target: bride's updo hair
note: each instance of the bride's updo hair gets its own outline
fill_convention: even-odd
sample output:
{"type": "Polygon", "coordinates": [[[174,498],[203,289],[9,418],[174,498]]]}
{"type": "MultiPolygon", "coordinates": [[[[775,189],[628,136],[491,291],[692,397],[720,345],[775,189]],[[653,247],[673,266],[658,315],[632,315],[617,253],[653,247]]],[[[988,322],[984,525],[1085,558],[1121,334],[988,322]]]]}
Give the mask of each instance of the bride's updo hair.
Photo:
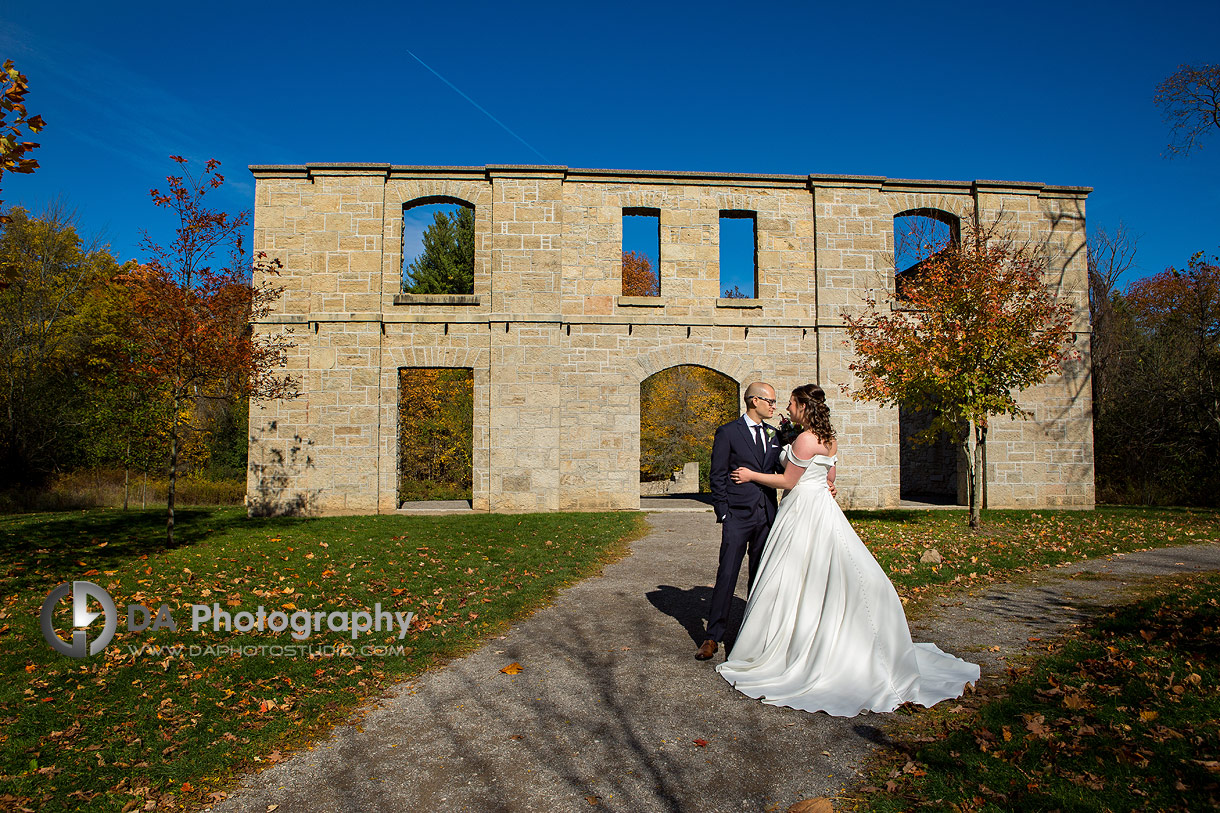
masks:
{"type": "Polygon", "coordinates": [[[793,390],[791,394],[794,401],[801,406],[802,415],[799,422],[804,429],[810,430],[824,443],[829,443],[836,435],[830,421],[830,412],[826,403],[824,390],[816,384],[811,383],[799,387],[793,390]]]}

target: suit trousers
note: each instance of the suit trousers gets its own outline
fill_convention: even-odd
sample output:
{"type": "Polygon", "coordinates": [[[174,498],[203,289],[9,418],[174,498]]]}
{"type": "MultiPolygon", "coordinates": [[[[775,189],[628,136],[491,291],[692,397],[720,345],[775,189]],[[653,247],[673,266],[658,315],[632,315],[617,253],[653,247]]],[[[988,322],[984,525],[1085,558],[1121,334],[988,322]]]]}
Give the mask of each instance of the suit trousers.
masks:
{"type": "Polygon", "coordinates": [[[752,586],[772,520],[765,504],[761,502],[752,508],[732,508],[722,524],[722,537],[717,574],[708,615],[707,637],[718,642],[722,641],[726,631],[728,618],[743,558],[748,555],[748,586],[752,586]]]}

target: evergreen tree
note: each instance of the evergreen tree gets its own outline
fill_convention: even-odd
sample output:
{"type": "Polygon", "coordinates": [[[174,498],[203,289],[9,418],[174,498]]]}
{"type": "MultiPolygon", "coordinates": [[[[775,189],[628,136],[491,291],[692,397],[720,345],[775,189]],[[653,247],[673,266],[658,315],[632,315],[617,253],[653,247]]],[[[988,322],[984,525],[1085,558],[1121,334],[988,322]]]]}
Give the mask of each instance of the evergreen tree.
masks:
{"type": "Polygon", "coordinates": [[[452,215],[441,211],[434,214],[434,223],[425,230],[423,237],[423,253],[407,266],[403,284],[403,292],[421,294],[473,294],[474,244],[474,210],[466,206],[458,206],[452,215]]]}

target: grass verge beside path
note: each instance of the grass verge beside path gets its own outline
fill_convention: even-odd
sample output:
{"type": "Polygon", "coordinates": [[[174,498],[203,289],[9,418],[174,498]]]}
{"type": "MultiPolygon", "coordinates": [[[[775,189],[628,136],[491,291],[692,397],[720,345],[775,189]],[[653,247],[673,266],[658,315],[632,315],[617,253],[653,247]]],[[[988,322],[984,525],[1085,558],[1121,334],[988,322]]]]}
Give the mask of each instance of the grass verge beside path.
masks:
{"type": "MultiPolygon", "coordinates": [[[[561,589],[621,555],[647,525],[633,513],[247,519],[241,509],[179,510],[174,548],[166,548],[163,513],[106,511],[0,517],[0,808],[52,810],[175,810],[207,802],[238,773],[259,761],[279,761],[282,751],[313,740],[387,686],[471,649],[483,639],[545,603],[561,589]],[[77,660],[55,653],[42,637],[37,613],[53,586],[73,579],[91,581],[108,590],[118,608],[118,633],[103,653],[77,660]],[[378,602],[384,611],[416,614],[408,635],[399,641],[397,630],[353,638],[349,632],[324,630],[302,641],[285,632],[192,631],[191,605],[216,605],[233,616],[240,612],[371,611],[378,602]],[[167,604],[178,628],[129,632],[126,606],[137,603],[156,611],[167,604]],[[311,647],[313,651],[278,657],[272,647],[311,647]],[[238,656],[233,649],[266,645],[258,654],[238,656]],[[370,645],[396,654],[361,654],[370,645]],[[317,654],[347,646],[351,654],[317,654]]],[[[55,628],[66,637],[72,628],[70,600],[60,601],[55,628]]],[[[103,626],[97,621],[87,630],[92,642],[103,626]]]]}
{"type": "Polygon", "coordinates": [[[890,753],[845,808],[889,813],[893,811],[1191,811],[1220,809],[1220,574],[1161,579],[1145,598],[1112,611],[1079,634],[1055,645],[1050,655],[1029,666],[1012,668],[1010,685],[983,690],[952,709],[923,712],[894,736],[898,748],[890,753]]]}
{"type": "Polygon", "coordinates": [[[963,588],[976,588],[1056,565],[1140,550],[1220,540],[1220,511],[1212,509],[1164,509],[1100,507],[1094,511],[1035,511],[991,510],[982,512],[983,527],[980,533],[971,532],[962,511],[926,510],[854,511],[846,512],[857,532],[884,569],[905,603],[920,603],[963,588]],[[943,558],[940,564],[921,563],[919,557],[932,548],[943,558]]]}

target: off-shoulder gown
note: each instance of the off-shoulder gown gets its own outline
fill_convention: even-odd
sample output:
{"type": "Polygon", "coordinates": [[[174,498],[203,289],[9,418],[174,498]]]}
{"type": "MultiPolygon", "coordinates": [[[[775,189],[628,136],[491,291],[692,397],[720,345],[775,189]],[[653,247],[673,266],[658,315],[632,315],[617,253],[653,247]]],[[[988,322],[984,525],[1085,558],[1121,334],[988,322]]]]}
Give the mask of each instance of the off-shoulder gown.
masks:
{"type": "Polygon", "coordinates": [[[979,680],[980,667],[944,652],[932,643],[913,643],[899,596],[880,566],[862,542],[828,490],[827,477],[837,458],[819,455],[806,462],[796,457],[788,446],[784,451],[796,464],[807,467],[799,481],[783,499],[765,545],[758,574],[748,600],[742,627],[728,659],[716,670],[740,692],[771,704],[847,717],[866,711],[887,712],[910,700],[925,707],[961,695],[966,684],[979,680]]]}

